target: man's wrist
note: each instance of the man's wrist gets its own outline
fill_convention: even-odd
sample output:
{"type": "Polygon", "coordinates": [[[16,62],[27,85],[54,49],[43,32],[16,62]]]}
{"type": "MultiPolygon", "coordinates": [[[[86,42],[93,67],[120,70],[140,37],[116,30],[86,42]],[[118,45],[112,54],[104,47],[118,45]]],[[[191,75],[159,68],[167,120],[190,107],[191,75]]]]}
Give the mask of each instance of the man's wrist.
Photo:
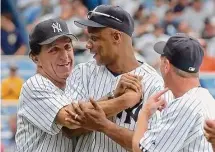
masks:
{"type": "Polygon", "coordinates": [[[99,130],[97,130],[104,133],[108,131],[111,126],[113,122],[109,121],[111,120],[106,119],[104,125],[103,123],[103,127],[99,130]]]}
{"type": "Polygon", "coordinates": [[[107,94],[107,96],[108,100],[113,99],[116,97],[115,94],[115,90],[111,91],[107,94]]]}
{"type": "Polygon", "coordinates": [[[150,111],[147,109],[143,108],[140,113],[142,115],[143,115],[148,119],[150,119],[151,115],[150,111]]]}

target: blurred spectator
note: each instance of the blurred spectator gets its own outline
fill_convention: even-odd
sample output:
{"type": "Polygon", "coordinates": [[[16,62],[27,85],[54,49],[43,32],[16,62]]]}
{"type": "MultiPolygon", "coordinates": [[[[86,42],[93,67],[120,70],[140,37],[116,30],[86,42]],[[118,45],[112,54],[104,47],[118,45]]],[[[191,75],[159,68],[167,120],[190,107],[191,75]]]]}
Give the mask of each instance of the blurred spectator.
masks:
{"type": "Polygon", "coordinates": [[[204,22],[205,24],[205,26],[202,33],[202,38],[205,39],[210,39],[214,37],[215,37],[215,25],[212,24],[209,18],[206,18],[204,22]]]}
{"type": "Polygon", "coordinates": [[[40,15],[41,11],[41,7],[40,6],[41,0],[18,0],[17,3],[19,10],[24,18],[25,23],[28,25],[28,24],[32,24],[40,15]]]}
{"type": "Polygon", "coordinates": [[[93,10],[96,6],[103,4],[110,4],[110,1],[109,3],[110,0],[83,0],[84,4],[86,5],[89,10],[93,10]]]}
{"type": "Polygon", "coordinates": [[[208,54],[211,56],[215,57],[215,37],[211,38],[208,42],[208,54]]]}
{"type": "Polygon", "coordinates": [[[16,148],[15,138],[17,126],[17,119],[16,115],[11,115],[13,116],[10,116],[9,120],[9,124],[10,130],[12,133],[12,135],[10,139],[9,144],[6,148],[5,146],[5,152],[15,152],[16,148]]]}
{"type": "Polygon", "coordinates": [[[175,34],[177,32],[177,28],[179,23],[180,22],[175,19],[175,15],[173,11],[172,10],[168,10],[165,15],[164,20],[163,19],[162,25],[164,28],[164,33],[171,36],[175,34]]]}
{"type": "Polygon", "coordinates": [[[155,15],[160,19],[158,20],[162,20],[164,18],[165,14],[168,9],[168,5],[163,1],[165,0],[155,0],[155,4],[153,8],[152,7],[152,12],[156,14],[155,15]]]}
{"type": "MultiPolygon", "coordinates": [[[[71,33],[72,33],[78,37],[83,34],[83,32],[84,30],[75,26],[74,21],[77,20],[84,18],[86,18],[88,10],[87,9],[80,0],[72,0],[70,3],[70,15],[69,13],[67,17],[63,17],[62,15],[62,18],[66,20],[68,26],[71,33]]],[[[66,11],[69,12],[69,10],[66,11]]]]}
{"type": "Polygon", "coordinates": [[[215,72],[215,58],[208,55],[207,46],[207,44],[205,40],[203,39],[199,39],[199,41],[202,46],[204,50],[204,56],[202,64],[200,68],[200,71],[203,72],[215,72]]]}
{"type": "Polygon", "coordinates": [[[49,14],[53,12],[53,7],[50,1],[51,0],[41,0],[41,4],[42,8],[41,12],[41,16],[43,16],[47,14],[49,14]]]}
{"type": "Polygon", "coordinates": [[[1,46],[2,54],[7,55],[24,55],[26,53],[27,49],[26,44],[25,46],[24,41],[19,31],[12,21],[11,15],[9,13],[5,13],[1,15],[1,46]]]}
{"type": "Polygon", "coordinates": [[[135,23],[136,24],[140,24],[144,22],[146,14],[145,15],[145,10],[143,9],[145,9],[144,5],[140,4],[142,5],[139,5],[139,6],[135,13],[134,14],[133,18],[135,23]]]}
{"type": "Polygon", "coordinates": [[[204,27],[204,21],[207,16],[208,16],[208,12],[203,8],[203,4],[202,0],[193,0],[191,7],[187,7],[183,13],[182,19],[186,21],[188,24],[194,31],[195,32],[199,34],[200,34],[204,27]]]}
{"type": "Polygon", "coordinates": [[[142,20],[140,24],[135,27],[134,36],[137,37],[144,35],[142,34],[150,33],[154,31],[154,25],[159,23],[159,20],[157,16],[155,15],[157,14],[152,13],[151,14],[147,16],[144,20],[142,20]]]}
{"type": "Polygon", "coordinates": [[[188,0],[178,0],[178,1],[173,10],[173,12],[177,14],[179,17],[181,15],[185,8],[189,3],[188,4],[188,0]]]}
{"type": "Polygon", "coordinates": [[[5,99],[12,100],[18,100],[20,92],[23,82],[24,82],[22,78],[20,78],[17,74],[17,67],[14,65],[10,65],[10,68],[9,77],[2,80],[1,89],[1,99],[7,100],[5,99]]]}
{"type": "Polygon", "coordinates": [[[123,8],[125,10],[132,16],[134,16],[135,13],[138,9],[141,3],[141,0],[112,0],[112,5],[119,6],[123,8]]]}
{"type": "Polygon", "coordinates": [[[174,10],[174,8],[177,4],[178,0],[168,0],[169,11],[170,10],[174,10]]]}
{"type": "Polygon", "coordinates": [[[156,69],[160,68],[159,67],[159,57],[161,56],[154,51],[153,50],[154,44],[159,41],[167,41],[169,38],[169,36],[165,34],[164,35],[164,30],[161,25],[157,24],[154,27],[154,32],[152,33],[146,34],[141,37],[136,39],[135,44],[135,46],[139,52],[144,57],[145,61],[156,69]]]}
{"type": "Polygon", "coordinates": [[[133,19],[134,19],[134,23],[135,27],[133,36],[135,37],[140,36],[146,32],[147,32],[150,27],[149,26],[147,22],[148,18],[145,16],[147,15],[145,11],[145,6],[141,4],[138,8],[134,14],[133,19]]]}
{"type": "Polygon", "coordinates": [[[194,37],[198,37],[198,33],[197,35],[192,29],[185,21],[181,21],[178,25],[178,27],[177,31],[178,29],[177,33],[184,33],[190,36],[194,37]]]}

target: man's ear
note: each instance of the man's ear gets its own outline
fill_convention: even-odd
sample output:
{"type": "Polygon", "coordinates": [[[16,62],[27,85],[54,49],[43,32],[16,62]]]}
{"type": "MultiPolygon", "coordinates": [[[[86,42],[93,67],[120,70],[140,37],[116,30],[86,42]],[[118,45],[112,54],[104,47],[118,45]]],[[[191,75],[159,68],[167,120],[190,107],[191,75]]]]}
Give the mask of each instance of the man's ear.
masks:
{"type": "Polygon", "coordinates": [[[165,62],[164,66],[165,65],[164,69],[165,73],[168,73],[170,69],[170,63],[168,59],[165,59],[164,63],[165,62]]]}
{"type": "Polygon", "coordinates": [[[38,55],[34,56],[32,56],[32,58],[33,62],[37,64],[39,66],[41,66],[41,63],[39,59],[38,55]]]}
{"type": "Polygon", "coordinates": [[[113,37],[114,42],[115,44],[119,44],[121,42],[122,38],[122,34],[121,33],[117,31],[113,31],[112,35],[113,37]]]}

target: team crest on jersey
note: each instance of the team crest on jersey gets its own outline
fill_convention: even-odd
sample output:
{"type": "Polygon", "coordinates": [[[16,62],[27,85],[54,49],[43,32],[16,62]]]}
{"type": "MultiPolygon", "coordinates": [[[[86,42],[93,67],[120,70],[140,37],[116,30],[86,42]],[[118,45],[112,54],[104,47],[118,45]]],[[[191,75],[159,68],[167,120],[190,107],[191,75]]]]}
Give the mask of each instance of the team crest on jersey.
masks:
{"type": "Polygon", "coordinates": [[[54,33],[57,32],[62,32],[61,25],[57,22],[56,22],[52,24],[52,26],[54,33]]]}

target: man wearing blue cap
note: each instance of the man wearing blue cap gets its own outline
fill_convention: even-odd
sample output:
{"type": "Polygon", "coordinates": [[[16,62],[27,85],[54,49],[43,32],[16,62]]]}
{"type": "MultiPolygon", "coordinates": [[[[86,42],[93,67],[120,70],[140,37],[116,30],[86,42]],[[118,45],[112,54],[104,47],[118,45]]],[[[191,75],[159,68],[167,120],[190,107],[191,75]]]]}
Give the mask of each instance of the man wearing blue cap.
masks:
{"type": "Polygon", "coordinates": [[[199,68],[202,62],[203,54],[203,50],[198,41],[193,38],[183,34],[178,34],[173,36],[166,42],[159,42],[155,44],[154,49],[157,53],[161,54],[161,63],[160,68],[165,84],[173,93],[176,99],[168,103],[161,113],[161,118],[157,123],[152,125],[150,131],[148,128],[148,121],[153,113],[162,105],[165,105],[165,101],[161,96],[165,91],[159,93],[151,97],[150,98],[142,109],[139,115],[137,125],[133,139],[133,151],[137,152],[141,151],[146,152],[172,152],[185,151],[212,152],[212,146],[207,140],[204,135],[204,124],[206,119],[214,119],[215,117],[214,106],[215,108],[215,102],[211,94],[205,89],[200,87],[199,76],[199,68]]]}
{"type": "MultiPolygon", "coordinates": [[[[101,5],[88,13],[88,19],[85,20],[75,21],[75,24],[80,27],[88,29],[89,39],[87,42],[87,47],[93,55],[94,61],[77,65],[68,81],[73,92],[78,92],[77,97],[78,100],[82,99],[88,99],[92,97],[96,100],[106,95],[110,98],[115,98],[120,95],[115,90],[117,85],[124,81],[125,74],[128,73],[143,77],[141,82],[144,87],[141,91],[143,92],[143,99],[138,103],[117,114],[109,121],[99,106],[97,106],[92,110],[76,105],[76,115],[72,115],[72,118],[77,118],[74,120],[78,121],[82,129],[86,129],[93,130],[93,132],[79,137],[75,152],[89,152],[87,151],[95,152],[112,152],[119,151],[124,152],[132,150],[132,139],[139,111],[144,105],[144,103],[150,96],[163,89],[164,85],[163,81],[159,74],[150,66],[146,63],[142,63],[137,60],[134,55],[134,49],[132,45],[132,36],[134,29],[134,23],[132,18],[128,12],[117,6],[105,5],[101,5]],[[84,117],[86,121],[79,119],[79,116],[83,118],[84,117]]],[[[160,116],[155,114],[150,123],[156,122],[159,117],[160,116]]],[[[167,93],[165,97],[167,100],[171,98],[167,93]]],[[[118,104],[113,107],[118,107],[118,104]]],[[[134,101],[130,101],[131,104],[134,101]]],[[[93,104],[96,105],[97,102],[93,104]]]]}
{"type": "Polygon", "coordinates": [[[29,151],[33,152],[44,151],[50,152],[69,151],[74,147],[72,140],[65,137],[62,133],[61,129],[64,125],[70,128],[74,126],[65,121],[66,114],[65,108],[72,102],[69,99],[69,94],[65,94],[66,80],[72,70],[74,59],[72,42],[77,39],[69,31],[66,22],[58,18],[46,20],[37,24],[30,35],[29,42],[31,51],[29,55],[37,67],[37,73],[31,77],[23,84],[20,95],[19,100],[17,116],[17,130],[15,140],[16,138],[16,151],[19,152],[29,151]]]}

